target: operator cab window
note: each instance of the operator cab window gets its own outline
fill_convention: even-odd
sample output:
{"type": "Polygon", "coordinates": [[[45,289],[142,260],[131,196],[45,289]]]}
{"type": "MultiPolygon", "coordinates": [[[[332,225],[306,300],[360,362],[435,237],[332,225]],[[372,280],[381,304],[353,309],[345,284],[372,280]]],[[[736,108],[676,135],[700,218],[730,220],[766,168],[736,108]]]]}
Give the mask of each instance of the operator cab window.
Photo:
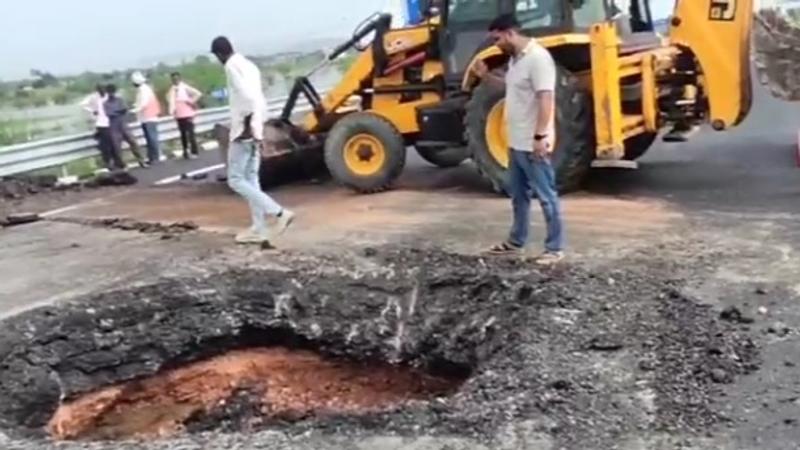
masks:
{"type": "Polygon", "coordinates": [[[515,3],[515,14],[521,25],[524,30],[530,30],[540,28],[560,26],[564,22],[564,11],[559,0],[517,0],[515,3]]]}
{"type": "Polygon", "coordinates": [[[496,0],[453,0],[449,3],[448,20],[450,24],[475,24],[485,28],[490,22],[494,18],[500,13],[499,2],[496,0]]]}
{"type": "Polygon", "coordinates": [[[605,21],[609,18],[608,3],[609,0],[572,0],[571,3],[573,10],[573,21],[574,27],[578,30],[588,30],[594,24],[605,21]]]}

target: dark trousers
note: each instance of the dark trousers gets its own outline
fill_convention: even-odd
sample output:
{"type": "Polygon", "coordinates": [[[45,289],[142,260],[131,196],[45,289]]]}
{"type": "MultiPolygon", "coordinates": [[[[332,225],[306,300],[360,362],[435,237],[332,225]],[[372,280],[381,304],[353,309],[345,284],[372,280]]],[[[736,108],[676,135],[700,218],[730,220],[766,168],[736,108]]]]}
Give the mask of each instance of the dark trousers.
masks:
{"type": "Polygon", "coordinates": [[[157,124],[153,122],[146,122],[142,123],[142,127],[147,146],[148,161],[152,164],[159,163],[161,155],[157,124]]]}
{"type": "MultiPolygon", "coordinates": [[[[141,163],[143,160],[138,144],[131,134],[129,130],[127,125],[123,124],[115,128],[112,127],[112,131],[115,134],[119,134],[124,141],[128,143],[131,151],[137,161],[141,163]]],[[[119,142],[119,146],[118,150],[121,155],[121,142],[119,142]]]]}
{"type": "Polygon", "coordinates": [[[121,169],[125,167],[125,166],[120,157],[119,153],[114,147],[111,130],[109,127],[98,127],[95,134],[101,154],[102,159],[105,166],[108,170],[121,169]]]}
{"type": "Polygon", "coordinates": [[[189,157],[188,150],[190,147],[192,155],[197,155],[199,146],[198,145],[196,137],[193,118],[179,118],[177,121],[180,133],[184,157],[189,157]]]}

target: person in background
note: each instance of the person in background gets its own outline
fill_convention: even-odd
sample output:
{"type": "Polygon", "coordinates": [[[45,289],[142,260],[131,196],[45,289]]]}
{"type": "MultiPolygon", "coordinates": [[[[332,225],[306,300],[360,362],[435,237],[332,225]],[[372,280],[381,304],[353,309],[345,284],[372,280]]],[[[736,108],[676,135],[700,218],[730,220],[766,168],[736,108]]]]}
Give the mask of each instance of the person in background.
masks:
{"type": "Polygon", "coordinates": [[[259,170],[261,159],[261,152],[264,145],[264,123],[266,119],[267,102],[264,97],[260,71],[257,66],[242,55],[235,52],[231,43],[226,37],[221,36],[214,39],[211,46],[211,51],[224,66],[228,84],[231,120],[230,139],[230,147],[228,155],[228,185],[249,203],[252,221],[252,227],[236,235],[236,241],[240,243],[262,243],[270,240],[271,234],[266,222],[267,216],[274,217],[276,222],[274,230],[275,234],[282,234],[291,224],[295,216],[293,212],[283,207],[262,191],[259,180],[259,170]]]}
{"type": "Polygon", "coordinates": [[[190,159],[198,155],[198,145],[195,133],[194,124],[194,118],[196,114],[197,106],[197,102],[202,96],[201,92],[183,81],[178,71],[171,74],[172,85],[167,95],[169,107],[169,114],[174,117],[177,121],[180,132],[184,159],[190,159]]]}
{"type": "Polygon", "coordinates": [[[136,140],[132,135],[127,124],[127,114],[123,123],[123,125],[119,131],[121,135],[122,140],[128,143],[129,147],[137,160],[139,165],[144,168],[148,167],[149,165],[142,156],[141,153],[138,142],[136,140]]]}
{"type": "Polygon", "coordinates": [[[513,15],[507,14],[496,18],[489,27],[490,34],[495,44],[512,56],[504,79],[490,72],[485,63],[476,64],[475,71],[478,76],[498,85],[505,84],[506,125],[509,144],[510,168],[510,189],[513,211],[513,224],[507,240],[492,247],[488,252],[500,255],[519,254],[529,239],[531,195],[535,192],[540,204],[546,224],[545,252],[535,260],[540,264],[551,264],[559,262],[563,257],[563,226],[554,170],[551,161],[553,145],[555,106],[556,66],[551,54],[535,40],[522,34],[520,24],[513,15]]]}
{"type": "MultiPolygon", "coordinates": [[[[127,127],[126,118],[129,111],[127,106],[122,98],[117,95],[117,87],[113,84],[109,84],[106,89],[107,97],[104,104],[105,112],[109,119],[112,152],[114,159],[121,162],[122,146],[122,142],[127,132],[127,127]]],[[[143,159],[138,151],[138,147],[130,146],[131,150],[141,167],[147,167],[146,163],[143,159]]],[[[123,163],[122,167],[125,167],[123,163]]]]}
{"type": "Polygon", "coordinates": [[[136,101],[132,110],[137,116],[143,131],[147,146],[147,155],[148,163],[152,165],[158,163],[161,157],[157,120],[161,112],[161,106],[151,86],[149,86],[145,77],[141,72],[137,71],[132,74],[131,79],[133,84],[137,89],[136,101]]]}
{"type": "Polygon", "coordinates": [[[124,166],[119,158],[114,158],[112,147],[109,119],[105,112],[104,103],[107,97],[103,84],[96,84],[96,91],[85,98],[80,104],[91,116],[95,126],[95,135],[104,165],[108,170],[113,170],[119,168],[124,168],[124,166]]]}

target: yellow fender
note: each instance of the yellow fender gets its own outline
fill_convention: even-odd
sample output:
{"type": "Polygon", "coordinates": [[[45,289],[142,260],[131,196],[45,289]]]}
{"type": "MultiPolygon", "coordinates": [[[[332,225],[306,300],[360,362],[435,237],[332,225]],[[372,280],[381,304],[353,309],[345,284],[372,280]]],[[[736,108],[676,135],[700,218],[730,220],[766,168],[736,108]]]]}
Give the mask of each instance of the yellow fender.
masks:
{"type": "MultiPolygon", "coordinates": [[[[470,92],[479,81],[472,71],[477,60],[483,60],[491,69],[506,64],[510,56],[502,51],[499,47],[493,45],[486,48],[475,55],[468,66],[463,79],[461,88],[464,92],[470,92]]],[[[587,45],[591,42],[588,34],[574,33],[568,33],[536,38],[539,43],[546,48],[550,49],[565,45],[587,45]]]]}
{"type": "Polygon", "coordinates": [[[480,79],[473,72],[474,68],[478,61],[483,61],[491,68],[499,66],[506,62],[508,60],[509,56],[502,51],[499,47],[493,45],[486,48],[475,55],[469,64],[462,80],[461,89],[466,92],[470,91],[479,83],[480,79]]]}

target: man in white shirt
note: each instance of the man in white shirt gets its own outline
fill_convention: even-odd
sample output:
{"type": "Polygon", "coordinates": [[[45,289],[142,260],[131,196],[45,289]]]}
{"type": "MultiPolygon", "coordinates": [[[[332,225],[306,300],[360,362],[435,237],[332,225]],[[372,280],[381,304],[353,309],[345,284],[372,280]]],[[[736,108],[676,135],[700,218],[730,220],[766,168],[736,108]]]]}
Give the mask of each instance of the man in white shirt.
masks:
{"type": "Polygon", "coordinates": [[[161,157],[157,123],[158,118],[161,112],[161,106],[152,88],[147,83],[145,77],[140,71],[132,73],[131,80],[133,84],[137,89],[136,101],[132,110],[137,116],[142,128],[147,145],[147,149],[148,163],[152,165],[158,163],[161,157]]]}
{"type": "Polygon", "coordinates": [[[228,156],[228,184],[236,192],[248,201],[251,213],[252,227],[236,235],[236,241],[240,243],[262,243],[270,239],[271,234],[266,222],[266,216],[276,217],[275,234],[281,234],[290,226],[295,216],[293,212],[284,208],[262,191],[259,180],[259,172],[263,143],[263,131],[267,107],[262,88],[261,73],[257,66],[242,55],[235,52],[231,43],[226,37],[218,37],[212,42],[211,51],[224,66],[228,84],[231,120],[230,145],[228,156]]]}
{"type": "Polygon", "coordinates": [[[119,155],[113,151],[111,136],[110,123],[109,119],[105,112],[104,103],[107,98],[104,85],[98,84],[94,93],[86,97],[81,103],[81,107],[90,114],[95,126],[95,135],[104,165],[108,170],[121,169],[125,167],[119,155]]]}
{"type": "Polygon", "coordinates": [[[545,252],[535,260],[541,264],[554,264],[563,258],[564,237],[560,206],[552,160],[557,72],[552,55],[535,40],[522,34],[520,24],[513,15],[503,15],[494,20],[488,29],[496,45],[512,56],[504,79],[492,74],[483,62],[476,65],[477,76],[505,87],[506,128],[510,147],[509,186],[512,199],[513,223],[508,239],[490,249],[490,253],[502,255],[517,254],[526,246],[529,236],[531,195],[535,192],[540,204],[546,224],[545,252]]]}

